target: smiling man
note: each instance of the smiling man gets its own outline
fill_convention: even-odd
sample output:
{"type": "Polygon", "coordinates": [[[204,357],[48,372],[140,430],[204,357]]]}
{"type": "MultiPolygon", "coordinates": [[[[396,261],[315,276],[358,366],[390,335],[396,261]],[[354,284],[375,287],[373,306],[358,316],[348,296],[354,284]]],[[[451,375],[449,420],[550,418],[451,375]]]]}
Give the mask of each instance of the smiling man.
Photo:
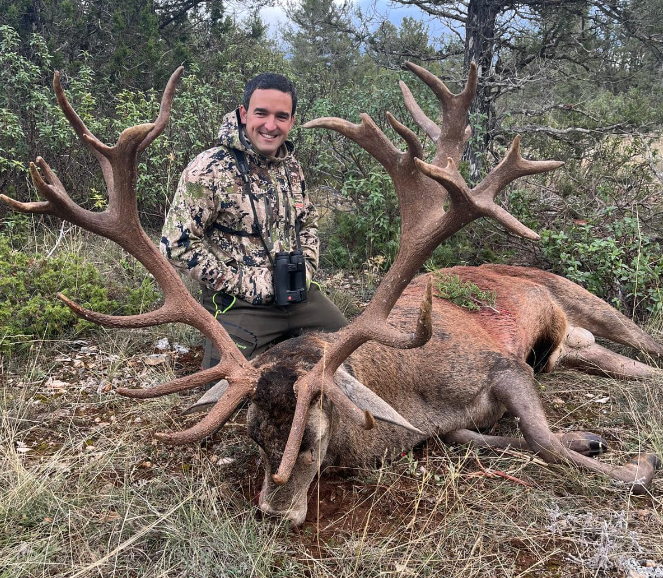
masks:
{"type": "MultiPolygon", "coordinates": [[[[311,282],[318,265],[319,244],[317,230],[318,215],[307,194],[302,171],[293,154],[294,147],[286,138],[294,125],[297,100],[296,89],[289,79],[279,74],[265,73],[253,78],[245,87],[242,105],[224,117],[219,134],[219,145],[198,155],[183,172],[162,232],[161,250],[174,266],[201,284],[203,304],[225,328],[245,356],[250,359],[275,343],[309,329],[335,331],[347,323],[340,311],[311,282]],[[274,267],[284,259],[287,267],[274,267]]],[[[207,339],[203,364],[207,368],[219,362],[219,355],[207,339]]]]}

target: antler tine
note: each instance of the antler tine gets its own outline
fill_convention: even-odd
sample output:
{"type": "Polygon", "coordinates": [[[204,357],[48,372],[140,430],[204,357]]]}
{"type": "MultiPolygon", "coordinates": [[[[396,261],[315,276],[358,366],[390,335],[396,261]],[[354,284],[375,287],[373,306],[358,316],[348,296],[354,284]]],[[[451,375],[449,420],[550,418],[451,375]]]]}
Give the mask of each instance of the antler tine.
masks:
{"type": "MultiPolygon", "coordinates": [[[[442,110],[442,120],[438,137],[435,141],[437,146],[437,154],[432,164],[441,165],[450,157],[458,164],[461,158],[464,147],[471,133],[467,128],[467,114],[477,89],[478,75],[476,63],[471,62],[466,85],[462,92],[454,95],[439,78],[427,70],[411,62],[406,62],[405,67],[414,73],[425,83],[429,86],[439,100],[442,110]]],[[[415,113],[419,115],[415,108],[415,113]]]]}
{"type": "Polygon", "coordinates": [[[53,86],[57,102],[69,123],[79,137],[91,151],[99,163],[106,183],[110,187],[112,187],[113,181],[112,169],[106,156],[95,144],[102,144],[87,127],[83,121],[75,111],[69,102],[60,81],[60,72],[55,70],[53,80],[53,86]],[[86,135],[92,140],[86,140],[86,135]]]}
{"type": "Polygon", "coordinates": [[[404,156],[383,133],[368,114],[362,112],[361,116],[362,122],[358,125],[343,119],[332,117],[323,117],[304,123],[303,128],[327,128],[340,133],[354,141],[368,152],[389,171],[404,156]]]}
{"type": "Polygon", "coordinates": [[[484,180],[475,187],[476,195],[495,197],[500,190],[513,181],[521,177],[551,171],[564,165],[563,161],[530,161],[523,158],[520,153],[520,135],[516,135],[507,153],[502,161],[495,167],[490,172],[484,180]]]}
{"type": "Polygon", "coordinates": [[[253,388],[252,381],[244,376],[233,381],[234,387],[228,387],[221,398],[212,408],[206,416],[190,428],[177,432],[160,432],[155,434],[156,438],[165,443],[173,445],[182,445],[200,440],[212,434],[228,420],[237,406],[245,399],[247,392],[253,388]]]}
{"type": "Polygon", "coordinates": [[[169,122],[172,105],[178,83],[184,70],[184,66],[180,66],[170,77],[163,94],[158,116],[154,123],[154,128],[145,138],[138,148],[138,155],[155,139],[161,134],[169,122]]]}
{"type": "MultiPolygon", "coordinates": [[[[73,203],[69,198],[62,184],[50,167],[41,157],[37,157],[36,161],[45,173],[48,181],[53,184],[49,184],[43,180],[34,163],[30,163],[29,168],[33,182],[38,191],[48,200],[44,201],[24,203],[15,200],[4,195],[0,195],[0,199],[18,211],[26,213],[49,214],[55,214],[62,204],[73,203]]],[[[62,216],[59,211],[57,215],[62,216]]]]}
{"type": "Polygon", "coordinates": [[[386,113],[388,121],[392,127],[406,142],[408,146],[408,160],[416,158],[421,158],[423,155],[423,147],[416,134],[406,126],[401,123],[389,112],[386,113]]]}
{"type": "Polygon", "coordinates": [[[404,81],[399,81],[399,85],[404,99],[405,106],[418,126],[422,128],[430,138],[432,142],[436,143],[440,136],[441,131],[438,125],[427,116],[420,107],[409,88],[404,81]]]}

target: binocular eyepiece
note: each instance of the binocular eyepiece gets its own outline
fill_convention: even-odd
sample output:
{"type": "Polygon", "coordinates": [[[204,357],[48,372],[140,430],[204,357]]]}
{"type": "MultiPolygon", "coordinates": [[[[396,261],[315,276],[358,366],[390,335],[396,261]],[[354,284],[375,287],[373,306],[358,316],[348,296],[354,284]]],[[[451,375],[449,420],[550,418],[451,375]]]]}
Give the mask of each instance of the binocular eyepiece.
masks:
{"type": "Polygon", "coordinates": [[[284,306],[295,303],[307,301],[305,258],[301,250],[296,250],[291,252],[277,252],[275,256],[274,271],[274,281],[275,303],[278,306],[284,306]]]}

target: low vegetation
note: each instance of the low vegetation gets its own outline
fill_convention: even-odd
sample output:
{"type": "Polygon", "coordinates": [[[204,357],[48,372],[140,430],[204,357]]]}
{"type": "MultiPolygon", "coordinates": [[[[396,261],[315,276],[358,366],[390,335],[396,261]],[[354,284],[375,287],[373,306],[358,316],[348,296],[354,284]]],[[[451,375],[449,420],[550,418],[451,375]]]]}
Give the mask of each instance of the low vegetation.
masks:
{"type": "Polygon", "coordinates": [[[495,292],[482,290],[474,283],[469,281],[463,281],[458,275],[445,273],[438,271],[434,271],[433,276],[434,292],[435,297],[447,300],[461,307],[474,311],[479,310],[484,307],[492,308],[495,304],[495,292]]]}

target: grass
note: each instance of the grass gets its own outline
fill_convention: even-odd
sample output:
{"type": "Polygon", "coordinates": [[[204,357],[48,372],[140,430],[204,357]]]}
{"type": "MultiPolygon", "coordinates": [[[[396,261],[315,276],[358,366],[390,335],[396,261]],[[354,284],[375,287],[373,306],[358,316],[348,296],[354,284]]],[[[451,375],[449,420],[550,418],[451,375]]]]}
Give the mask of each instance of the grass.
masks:
{"type": "MultiPolygon", "coordinates": [[[[96,343],[66,342],[42,349],[32,364],[3,363],[1,377],[0,472],[0,577],[70,576],[285,576],[338,577],[418,576],[481,577],[624,576],[630,568],[643,569],[648,560],[661,571],[663,557],[662,478],[655,478],[650,495],[638,497],[600,477],[561,466],[549,466],[525,452],[449,448],[436,439],[391,463],[376,469],[324,473],[320,485],[311,490],[309,516],[303,529],[291,529],[286,522],[261,518],[253,504],[262,478],[256,448],[246,436],[242,410],[223,430],[202,444],[173,449],[153,442],[151,432],[183,426],[178,410],[193,399],[178,396],[143,403],[122,399],[102,386],[132,381],[148,385],[194,369],[200,358],[199,348],[185,355],[169,352],[167,363],[149,367],[143,362],[158,338],[168,334],[168,329],[100,335],[96,343]]],[[[542,393],[554,429],[589,429],[605,436],[614,450],[601,459],[622,463],[642,449],[663,454],[663,402],[660,382],[618,382],[564,371],[541,379],[542,393]]],[[[503,419],[497,433],[514,433],[513,422],[503,419]]]]}
{"type": "MultiPolygon", "coordinates": [[[[262,479],[257,449],[246,434],[244,408],[219,432],[203,443],[171,448],[154,442],[152,432],[183,427],[196,418],[181,418],[178,411],[193,401],[194,394],[142,402],[119,398],[113,390],[126,384],[149,386],[196,370],[202,358],[199,337],[186,328],[176,326],[146,330],[97,332],[86,338],[34,343],[29,357],[0,360],[0,577],[239,577],[304,576],[316,578],[423,576],[517,578],[663,576],[663,472],[654,479],[649,496],[633,496],[607,479],[562,466],[548,466],[527,452],[475,450],[467,447],[449,447],[435,439],[381,468],[325,472],[309,494],[309,514],[303,528],[294,529],[282,521],[262,517],[254,504],[262,479]],[[157,365],[145,363],[162,337],[191,347],[187,354],[168,348],[157,365]]],[[[663,380],[621,382],[569,372],[541,377],[541,395],[553,430],[579,429],[593,431],[607,438],[612,451],[600,459],[622,464],[640,451],[663,453],[663,380]]],[[[96,256],[102,269],[118,254],[82,244],[78,248],[96,256]]],[[[504,419],[493,433],[507,435],[517,433],[513,420],[504,419]]],[[[660,337],[661,322],[650,326],[660,337]]]]}

